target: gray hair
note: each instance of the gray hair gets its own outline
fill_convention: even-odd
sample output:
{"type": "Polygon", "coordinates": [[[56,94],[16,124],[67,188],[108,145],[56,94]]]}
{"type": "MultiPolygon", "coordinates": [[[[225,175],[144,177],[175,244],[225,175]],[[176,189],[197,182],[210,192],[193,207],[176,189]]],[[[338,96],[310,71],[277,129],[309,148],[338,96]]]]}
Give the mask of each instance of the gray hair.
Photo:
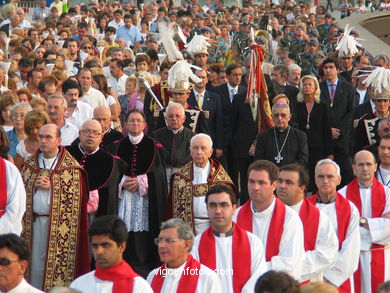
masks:
{"type": "Polygon", "coordinates": [[[27,112],[33,111],[32,110],[32,106],[31,108],[30,104],[23,102],[19,102],[21,103],[18,103],[12,106],[10,110],[10,115],[12,116],[17,109],[19,108],[23,108],[27,110],[27,112]]]}
{"type": "Polygon", "coordinates": [[[173,102],[169,102],[168,106],[166,108],[166,112],[165,110],[164,116],[167,117],[168,112],[172,109],[176,107],[178,107],[183,116],[185,116],[185,111],[183,105],[179,103],[173,102]]]}
{"type": "Polygon", "coordinates": [[[333,165],[336,169],[336,172],[338,176],[341,176],[340,168],[338,164],[334,161],[330,159],[323,159],[319,161],[318,161],[316,165],[315,170],[318,170],[316,169],[323,165],[329,164],[333,165]]]}
{"type": "Polygon", "coordinates": [[[293,72],[291,71],[299,70],[301,73],[302,69],[299,65],[295,64],[292,64],[288,66],[289,73],[293,72]]]}
{"type": "Polygon", "coordinates": [[[390,66],[390,59],[388,55],[384,54],[380,54],[376,56],[375,55],[374,62],[375,63],[379,60],[383,60],[385,64],[385,65],[390,66]]]}
{"type": "Polygon", "coordinates": [[[290,114],[290,108],[288,104],[281,103],[277,103],[273,105],[272,108],[272,113],[274,113],[274,110],[279,108],[283,108],[287,109],[289,114],[290,114]]]}
{"type": "Polygon", "coordinates": [[[63,103],[63,108],[67,108],[67,102],[66,100],[62,95],[58,94],[52,94],[54,95],[50,95],[48,98],[48,102],[51,99],[61,99],[63,103]]]}
{"type": "Polygon", "coordinates": [[[171,228],[177,228],[177,232],[179,239],[188,240],[192,241],[191,242],[191,243],[189,251],[191,251],[193,245],[194,239],[194,234],[192,229],[189,224],[185,223],[182,219],[178,218],[173,218],[161,223],[160,230],[163,230],[171,228]]]}
{"type": "Polygon", "coordinates": [[[195,135],[191,138],[190,143],[190,147],[192,147],[193,143],[194,140],[198,138],[204,138],[209,141],[210,146],[210,150],[213,146],[213,143],[211,137],[209,135],[202,133],[200,133],[195,135]]]}

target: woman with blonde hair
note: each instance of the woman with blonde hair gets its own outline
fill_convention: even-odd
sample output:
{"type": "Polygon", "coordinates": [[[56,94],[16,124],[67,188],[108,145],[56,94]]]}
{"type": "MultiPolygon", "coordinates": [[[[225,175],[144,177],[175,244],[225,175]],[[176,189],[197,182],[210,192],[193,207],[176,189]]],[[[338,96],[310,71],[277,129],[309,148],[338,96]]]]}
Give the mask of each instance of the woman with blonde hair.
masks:
{"type": "Polygon", "coordinates": [[[305,285],[301,287],[301,293],[337,293],[339,292],[338,289],[330,284],[323,282],[314,282],[305,285]]]}
{"type": "Polygon", "coordinates": [[[292,121],[296,122],[298,128],[306,133],[309,152],[309,157],[308,164],[309,174],[311,179],[309,184],[308,191],[314,192],[316,189],[314,181],[314,171],[315,165],[320,159],[329,158],[333,159],[333,143],[330,122],[330,110],[329,105],[324,102],[320,101],[320,89],[318,81],[315,76],[307,75],[300,80],[300,90],[297,96],[297,102],[294,108],[296,111],[292,121]]]}

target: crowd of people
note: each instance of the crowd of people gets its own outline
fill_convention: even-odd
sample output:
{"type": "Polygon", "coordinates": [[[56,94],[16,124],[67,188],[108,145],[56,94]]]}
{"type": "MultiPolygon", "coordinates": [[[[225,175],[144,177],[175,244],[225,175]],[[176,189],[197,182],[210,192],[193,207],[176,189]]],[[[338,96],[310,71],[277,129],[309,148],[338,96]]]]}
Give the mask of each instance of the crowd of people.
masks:
{"type": "MultiPolygon", "coordinates": [[[[135,5],[131,2],[92,0],[88,4],[67,6],[67,1],[55,0],[49,5],[43,0],[27,17],[18,0],[9,0],[0,8],[0,292],[84,292],[189,292],[301,292],[390,293],[390,56],[385,54],[370,56],[357,32],[348,27],[341,28],[332,14],[315,1],[273,0],[258,4],[250,0],[229,7],[221,0],[206,0],[203,6],[196,0],[179,3],[163,0],[135,5]]],[[[378,4],[360,1],[355,9],[345,0],[339,8],[343,17],[368,5],[372,11],[378,4]]],[[[384,11],[390,7],[385,1],[377,6],[384,11]]]]}

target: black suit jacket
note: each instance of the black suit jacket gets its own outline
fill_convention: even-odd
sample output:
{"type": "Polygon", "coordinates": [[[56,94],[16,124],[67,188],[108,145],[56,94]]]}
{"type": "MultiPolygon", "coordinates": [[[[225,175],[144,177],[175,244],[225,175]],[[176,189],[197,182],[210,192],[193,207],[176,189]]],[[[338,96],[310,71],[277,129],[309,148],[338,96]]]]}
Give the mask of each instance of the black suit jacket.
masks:
{"type": "MultiPolygon", "coordinates": [[[[227,83],[218,86],[211,89],[210,90],[216,93],[220,96],[221,100],[222,109],[223,117],[223,140],[224,148],[227,148],[231,141],[232,136],[231,123],[232,107],[232,103],[230,100],[230,92],[229,94],[227,83]]],[[[246,94],[247,88],[239,85],[237,95],[234,96],[233,99],[239,94],[246,94]]]]}
{"type": "MultiPolygon", "coordinates": [[[[333,104],[330,110],[330,115],[331,127],[336,128],[340,130],[340,135],[338,139],[334,140],[334,144],[335,148],[343,149],[348,152],[349,144],[349,138],[352,127],[353,111],[355,102],[354,94],[355,90],[354,86],[350,83],[343,80],[339,77],[335,92],[333,104]]],[[[321,100],[331,106],[331,101],[328,87],[326,81],[320,83],[321,96],[321,100]]]]}
{"type": "Polygon", "coordinates": [[[292,115],[293,118],[295,114],[295,106],[297,102],[297,96],[299,92],[299,89],[293,86],[287,84],[284,88],[284,94],[289,98],[290,104],[290,111],[292,115]]]}
{"type": "MultiPolygon", "coordinates": [[[[204,98],[202,108],[204,112],[207,119],[209,131],[211,137],[213,141],[214,148],[219,149],[223,149],[223,117],[221,101],[219,95],[213,92],[206,90],[204,94],[204,98]]],[[[190,96],[187,102],[192,107],[198,107],[197,98],[192,90],[190,96]]]]}

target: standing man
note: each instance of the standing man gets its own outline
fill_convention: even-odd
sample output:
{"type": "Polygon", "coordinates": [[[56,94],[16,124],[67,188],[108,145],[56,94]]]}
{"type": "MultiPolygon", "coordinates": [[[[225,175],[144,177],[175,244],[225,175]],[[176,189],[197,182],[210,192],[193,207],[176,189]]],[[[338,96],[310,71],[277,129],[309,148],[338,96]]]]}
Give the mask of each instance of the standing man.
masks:
{"type": "Polygon", "coordinates": [[[126,94],[125,87],[128,76],[123,72],[124,64],[122,60],[116,59],[112,59],[109,66],[111,75],[112,76],[108,79],[108,83],[109,87],[113,88],[114,91],[117,97],[121,95],[126,94]]]}
{"type": "Polygon", "coordinates": [[[38,87],[39,83],[42,79],[42,73],[41,69],[37,68],[33,68],[32,70],[28,72],[27,77],[28,81],[27,88],[30,92],[33,97],[38,97],[39,95],[38,87]]]}
{"type": "Polygon", "coordinates": [[[155,243],[158,247],[161,262],[164,264],[151,272],[147,279],[154,292],[167,293],[179,292],[198,293],[209,292],[222,293],[220,281],[216,273],[193,258],[190,252],[192,248],[194,240],[194,235],[191,227],[180,219],[171,219],[162,223],[159,237],[154,239],[155,243]]]}
{"type": "Polygon", "coordinates": [[[329,159],[323,159],[317,163],[315,170],[315,182],[318,190],[317,194],[308,199],[319,208],[323,212],[328,215],[337,234],[339,248],[336,263],[333,267],[324,273],[324,279],[338,288],[339,292],[352,293],[356,291],[353,288],[353,273],[358,269],[360,246],[359,223],[359,214],[354,204],[347,200],[339,193],[335,190],[341,181],[340,168],[335,162],[329,159]]]}
{"type": "Polygon", "coordinates": [[[125,223],[116,216],[108,215],[96,219],[90,226],[88,230],[92,252],[97,269],[78,278],[71,283],[70,287],[77,290],[90,293],[111,292],[115,293],[119,292],[140,293],[153,293],[152,289],[144,279],[135,273],[131,266],[123,259],[123,253],[126,247],[128,234],[125,223]]]}
{"type": "Polygon", "coordinates": [[[92,75],[91,70],[85,67],[79,70],[78,79],[80,84],[82,88],[83,95],[81,98],[82,101],[90,105],[93,109],[99,106],[108,106],[105,96],[98,90],[92,87],[92,75]]]}
{"type": "Polygon", "coordinates": [[[116,130],[111,128],[111,112],[109,107],[107,106],[99,106],[94,109],[93,114],[93,119],[97,120],[101,125],[102,127],[102,133],[103,137],[99,147],[107,151],[111,150],[111,148],[110,148],[115,141],[118,141],[123,138],[123,137],[122,133],[116,130]]]}
{"type": "Polygon", "coordinates": [[[323,67],[325,78],[326,80],[320,83],[321,95],[320,99],[330,105],[330,117],[332,134],[332,138],[334,142],[334,157],[335,161],[341,168],[342,177],[341,186],[348,184],[353,178],[349,154],[350,133],[352,128],[352,124],[354,104],[354,96],[355,88],[349,83],[338,78],[338,75],[340,68],[338,61],[332,58],[328,58],[323,61],[323,67]]]}
{"type": "Polygon", "coordinates": [[[267,270],[264,258],[264,249],[260,240],[253,234],[242,229],[232,221],[233,215],[236,209],[236,196],[233,190],[228,185],[214,185],[207,193],[205,200],[207,207],[207,213],[210,220],[210,227],[195,238],[194,246],[191,254],[202,263],[213,270],[224,271],[225,274],[220,273],[219,275],[222,285],[223,292],[231,292],[238,293],[253,292],[255,284],[259,276],[267,270]]]}
{"type": "Polygon", "coordinates": [[[205,197],[208,190],[213,186],[219,184],[225,184],[229,185],[234,189],[233,183],[221,164],[210,158],[213,152],[211,137],[205,134],[198,134],[192,137],[190,144],[190,150],[192,161],[187,164],[171,176],[171,186],[167,208],[166,218],[180,218],[192,227],[195,233],[198,234],[206,230],[210,224],[205,203],[205,197]]]}
{"type": "Polygon", "coordinates": [[[12,233],[20,235],[22,231],[22,220],[26,207],[26,193],[21,176],[16,166],[10,162],[0,157],[0,234],[12,233]]]}
{"type": "Polygon", "coordinates": [[[276,165],[268,161],[259,160],[250,165],[248,171],[248,189],[250,200],[238,209],[234,216],[233,220],[242,228],[253,233],[261,239],[265,250],[265,255],[267,270],[283,271],[290,274],[294,278],[299,279],[301,274],[302,265],[304,257],[304,239],[302,223],[297,214],[274,195],[278,177],[278,169],[276,165]]]}
{"type": "Polygon", "coordinates": [[[305,251],[301,275],[300,279],[300,283],[317,282],[323,281],[323,277],[322,273],[333,267],[336,261],[338,250],[338,239],[331,222],[328,216],[320,210],[305,197],[305,191],[309,183],[309,178],[308,174],[303,167],[297,164],[290,164],[281,167],[279,174],[277,186],[277,192],[278,198],[297,213],[302,221],[304,233],[304,245],[305,251]]]}
{"type": "MultiPolygon", "coordinates": [[[[377,180],[385,186],[389,187],[390,181],[390,134],[388,133],[382,136],[377,147],[377,151],[379,162],[379,164],[376,175],[377,180]]],[[[386,128],[389,129],[389,127],[387,121],[381,121],[383,122],[379,125],[386,123],[386,128]]],[[[373,151],[374,155],[376,154],[373,151]]]]}
{"type": "Polygon", "coordinates": [[[287,104],[277,103],[272,108],[272,119],[274,123],[274,127],[259,133],[256,139],[254,159],[257,160],[268,160],[274,163],[278,166],[281,166],[292,163],[298,163],[306,167],[308,160],[308,147],[306,134],[302,131],[289,125],[289,122],[291,118],[290,108],[287,104]]]}
{"type": "Polygon", "coordinates": [[[137,26],[132,25],[132,17],[129,13],[124,16],[124,24],[120,25],[117,30],[116,33],[116,40],[123,39],[128,43],[130,42],[130,45],[134,52],[137,52],[140,46],[142,39],[142,37],[139,30],[137,26]]]}
{"type": "Polygon", "coordinates": [[[360,235],[361,239],[360,262],[359,268],[355,275],[355,290],[358,292],[374,292],[378,289],[379,285],[390,278],[390,270],[387,265],[390,261],[390,190],[379,182],[375,177],[377,166],[374,155],[368,151],[364,150],[356,153],[354,157],[352,168],[356,178],[349,184],[339,191],[342,195],[355,204],[359,211],[360,219],[360,235]]]}
{"type": "Polygon", "coordinates": [[[24,164],[21,171],[27,194],[26,212],[24,222],[24,237],[30,244],[32,248],[31,271],[31,283],[36,287],[47,291],[56,286],[66,286],[76,277],[87,272],[89,268],[89,260],[87,226],[87,205],[88,199],[87,176],[84,170],[79,164],[61,145],[60,129],[54,124],[47,124],[40,128],[38,139],[39,152],[31,156],[24,164]]]}

